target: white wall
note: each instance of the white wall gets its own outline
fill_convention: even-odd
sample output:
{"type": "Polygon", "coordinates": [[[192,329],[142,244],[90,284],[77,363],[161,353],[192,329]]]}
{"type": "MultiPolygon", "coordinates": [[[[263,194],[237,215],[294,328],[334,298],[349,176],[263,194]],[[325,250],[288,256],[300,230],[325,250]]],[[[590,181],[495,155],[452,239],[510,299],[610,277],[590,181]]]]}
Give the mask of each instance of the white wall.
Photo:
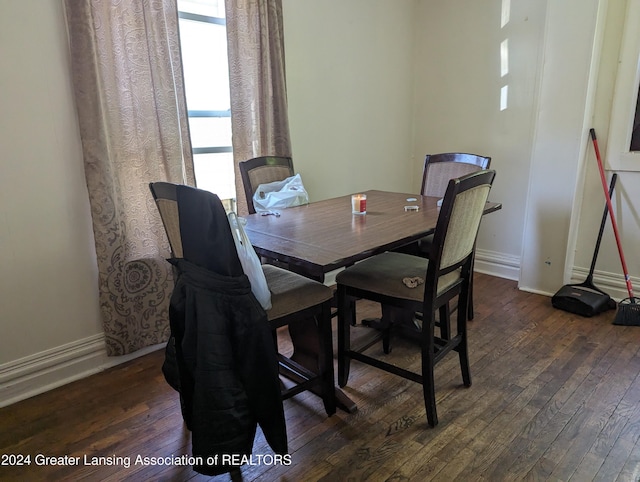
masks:
{"type": "Polygon", "coordinates": [[[0,56],[3,60],[0,93],[0,143],[3,147],[0,182],[0,209],[1,235],[0,264],[2,268],[0,302],[4,332],[0,340],[0,364],[74,340],[100,333],[95,259],[86,187],[83,174],[81,148],[68,71],[68,60],[61,1],[21,1],[2,0],[0,4],[0,56]]]}
{"type": "Polygon", "coordinates": [[[566,259],[573,260],[573,243],[569,242],[572,216],[580,207],[576,194],[582,178],[585,150],[592,111],[598,53],[600,49],[599,34],[605,24],[599,21],[605,14],[604,7],[599,18],[600,0],[569,0],[562,2],[549,2],[547,8],[542,74],[536,113],[536,123],[531,168],[529,175],[528,205],[526,211],[520,284],[521,288],[544,293],[554,293],[564,283],[566,259]],[[571,16],[572,22],[564,21],[571,16]]]}
{"type": "Polygon", "coordinates": [[[484,218],[478,240],[477,269],[518,280],[533,138],[537,85],[539,75],[546,2],[531,0],[512,2],[508,22],[502,27],[502,1],[496,0],[478,2],[469,0],[421,0],[416,17],[416,65],[415,98],[414,189],[418,189],[425,154],[441,152],[470,152],[493,157],[491,166],[497,173],[490,199],[503,202],[503,210],[484,218]],[[503,77],[501,69],[501,45],[505,40],[508,45],[508,72],[503,77]],[[507,107],[501,110],[501,89],[508,85],[507,107]]]}
{"type": "Polygon", "coordinates": [[[0,267],[0,406],[101,369],[117,361],[106,357],[97,294],[97,269],[78,127],[72,95],[65,25],[61,0],[0,0],[0,147],[0,267]]]}
{"type": "Polygon", "coordinates": [[[289,118],[295,169],[300,173],[313,201],[368,189],[409,190],[412,185],[410,166],[412,150],[412,89],[413,57],[412,26],[416,0],[283,0],[289,118]]]}

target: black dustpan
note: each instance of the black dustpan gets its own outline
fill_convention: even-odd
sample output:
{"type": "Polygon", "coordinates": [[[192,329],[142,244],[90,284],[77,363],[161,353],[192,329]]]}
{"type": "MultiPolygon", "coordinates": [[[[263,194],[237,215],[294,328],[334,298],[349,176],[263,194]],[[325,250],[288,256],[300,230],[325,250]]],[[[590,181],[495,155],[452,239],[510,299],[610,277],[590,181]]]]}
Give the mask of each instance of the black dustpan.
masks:
{"type": "MultiPolygon", "coordinates": [[[[590,269],[587,277],[584,282],[576,284],[568,284],[563,286],[552,298],[552,305],[556,308],[583,316],[590,317],[611,309],[615,309],[617,304],[609,295],[594,285],[593,280],[593,275],[602,237],[608,214],[608,208],[605,206],[590,269]]],[[[611,180],[609,191],[610,197],[613,192],[618,175],[614,173],[611,180]]]]}

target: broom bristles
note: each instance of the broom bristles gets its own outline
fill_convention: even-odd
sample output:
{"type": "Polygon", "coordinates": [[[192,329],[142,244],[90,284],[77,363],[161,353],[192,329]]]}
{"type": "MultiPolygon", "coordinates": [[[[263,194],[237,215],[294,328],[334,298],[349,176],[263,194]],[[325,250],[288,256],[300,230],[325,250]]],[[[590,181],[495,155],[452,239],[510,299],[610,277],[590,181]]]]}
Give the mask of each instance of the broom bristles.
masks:
{"type": "Polygon", "coordinates": [[[636,302],[636,298],[632,297],[623,300],[618,303],[618,307],[613,324],[627,326],[640,326],[640,304],[636,302]]]}

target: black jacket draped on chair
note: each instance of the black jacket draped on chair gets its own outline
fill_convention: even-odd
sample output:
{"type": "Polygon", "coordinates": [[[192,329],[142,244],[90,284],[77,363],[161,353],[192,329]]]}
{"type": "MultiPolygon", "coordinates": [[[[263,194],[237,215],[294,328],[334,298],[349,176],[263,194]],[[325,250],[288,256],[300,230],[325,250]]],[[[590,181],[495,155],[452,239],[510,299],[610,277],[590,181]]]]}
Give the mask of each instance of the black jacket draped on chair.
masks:
{"type": "Polygon", "coordinates": [[[276,454],[287,454],[287,437],[279,383],[276,350],[266,314],[252,293],[249,281],[242,270],[224,209],[216,195],[180,185],[177,193],[184,259],[172,259],[178,275],[170,306],[171,339],[168,344],[163,371],[169,384],[180,392],[184,420],[192,433],[193,456],[203,458],[203,464],[193,467],[199,472],[210,475],[228,472],[231,466],[222,464],[222,455],[251,455],[257,424],[261,427],[267,441],[276,454]],[[214,457],[216,464],[207,464],[207,457],[214,457]]]}

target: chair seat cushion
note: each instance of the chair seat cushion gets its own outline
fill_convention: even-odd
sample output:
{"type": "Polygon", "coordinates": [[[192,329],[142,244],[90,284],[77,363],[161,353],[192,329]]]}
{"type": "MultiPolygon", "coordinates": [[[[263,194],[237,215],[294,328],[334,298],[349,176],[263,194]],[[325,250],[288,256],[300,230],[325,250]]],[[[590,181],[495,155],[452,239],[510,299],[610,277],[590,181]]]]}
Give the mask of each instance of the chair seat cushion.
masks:
{"type": "MultiPolygon", "coordinates": [[[[421,302],[424,296],[425,285],[421,284],[414,288],[409,288],[403,283],[403,279],[417,277],[426,278],[428,262],[426,258],[395,252],[387,252],[367,259],[348,268],[338,274],[335,281],[341,285],[373,292],[387,296],[421,302]]],[[[460,277],[460,271],[455,271],[441,277],[438,284],[438,293],[442,293],[456,282],[460,277]]]]}
{"type": "Polygon", "coordinates": [[[287,315],[318,305],[333,298],[333,290],[323,284],[289,271],[270,265],[263,265],[263,269],[271,295],[272,308],[266,312],[269,320],[275,320],[287,315]]]}

